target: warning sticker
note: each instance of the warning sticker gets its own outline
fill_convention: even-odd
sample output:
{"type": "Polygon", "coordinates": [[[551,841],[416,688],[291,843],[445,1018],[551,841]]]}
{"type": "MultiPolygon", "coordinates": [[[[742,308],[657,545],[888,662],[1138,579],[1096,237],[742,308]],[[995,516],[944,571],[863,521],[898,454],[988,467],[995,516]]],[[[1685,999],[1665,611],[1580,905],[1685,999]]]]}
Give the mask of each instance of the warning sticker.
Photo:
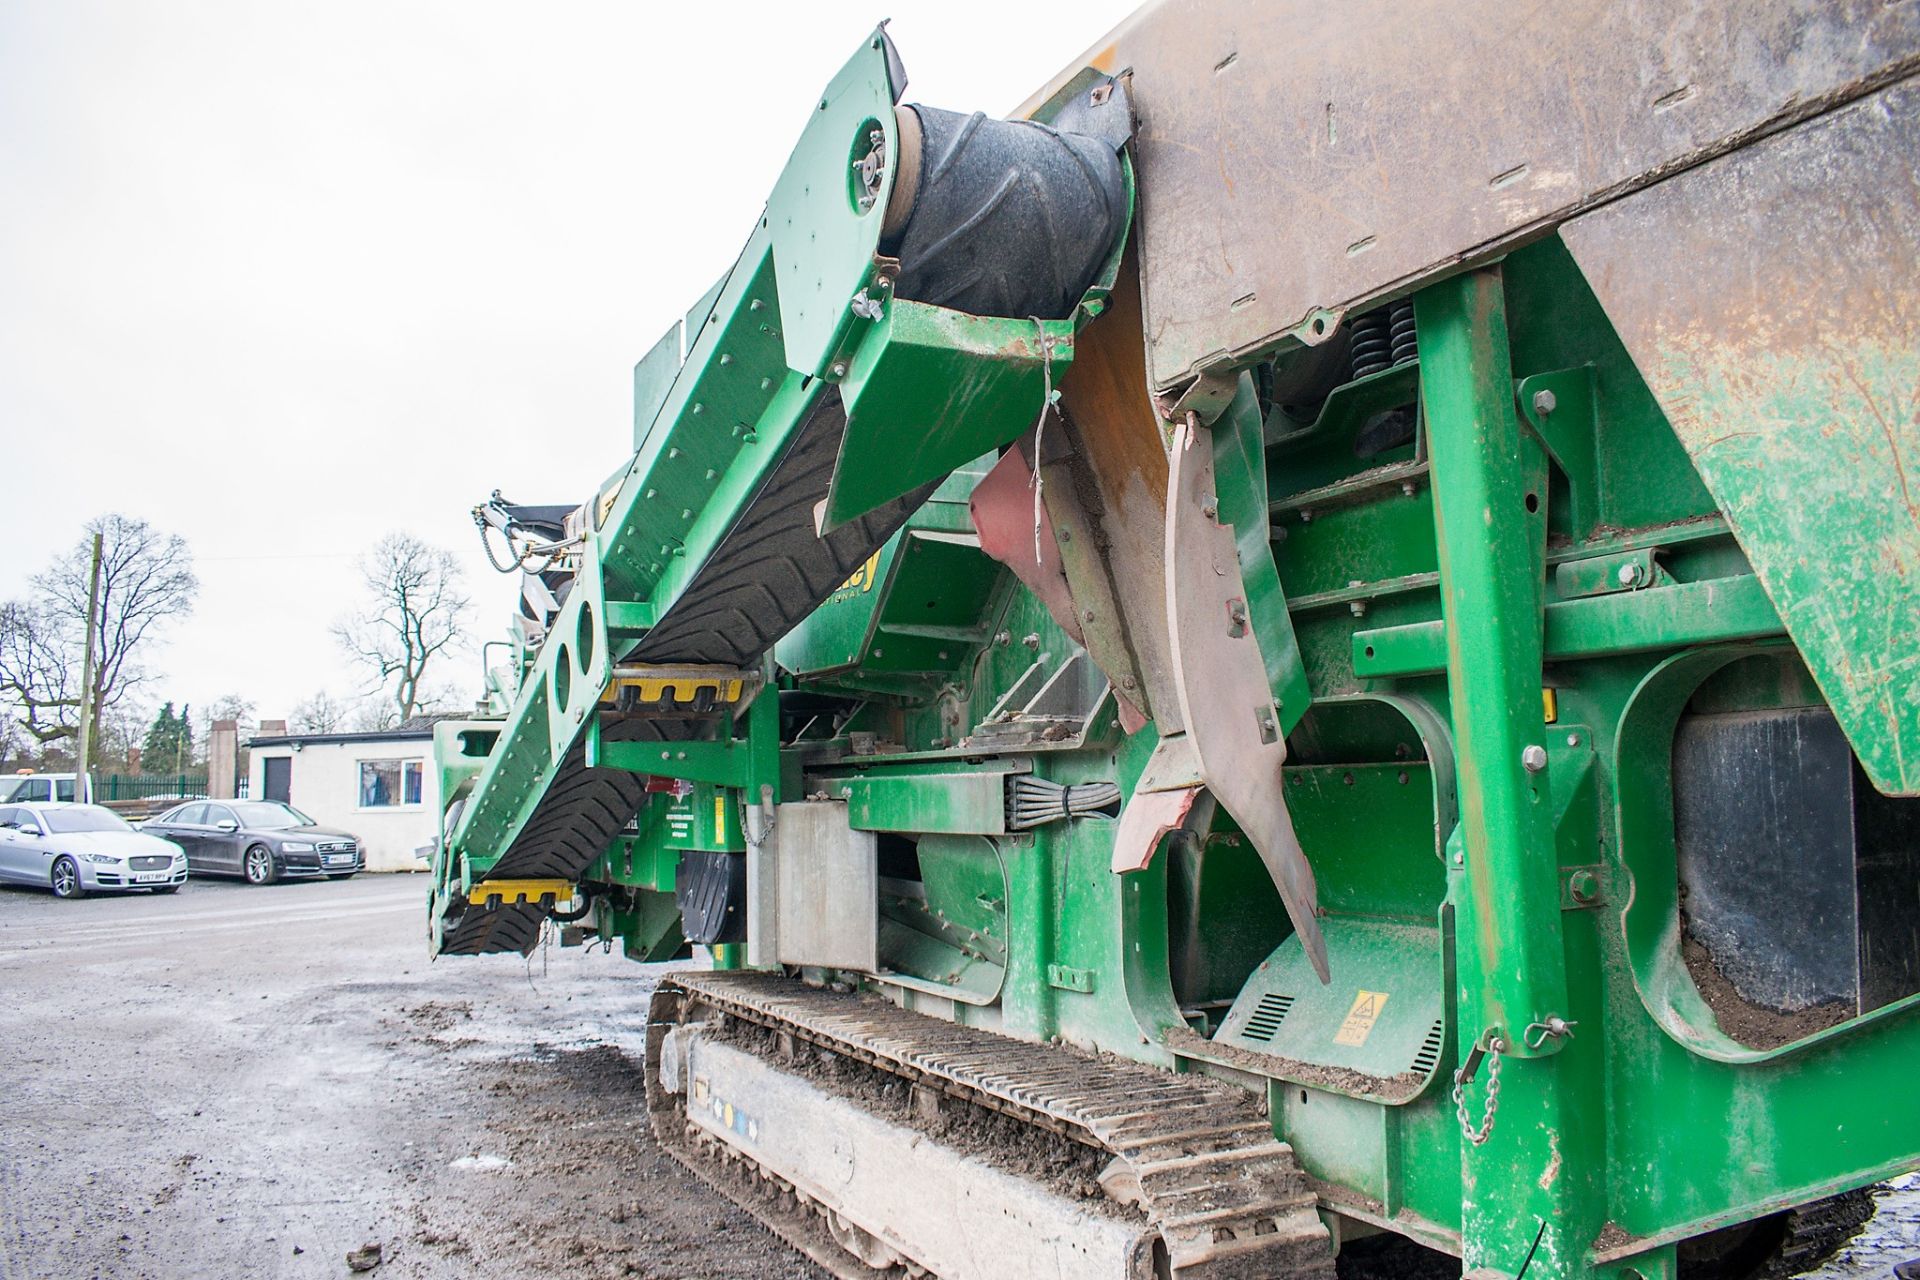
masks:
{"type": "Polygon", "coordinates": [[[714,802],[714,836],[716,843],[726,841],[726,816],[725,791],[715,793],[714,802]]]}
{"type": "Polygon", "coordinates": [[[1334,1038],[1335,1044],[1356,1047],[1364,1045],[1390,993],[1360,990],[1348,1012],[1345,1016],[1334,1038]]]}

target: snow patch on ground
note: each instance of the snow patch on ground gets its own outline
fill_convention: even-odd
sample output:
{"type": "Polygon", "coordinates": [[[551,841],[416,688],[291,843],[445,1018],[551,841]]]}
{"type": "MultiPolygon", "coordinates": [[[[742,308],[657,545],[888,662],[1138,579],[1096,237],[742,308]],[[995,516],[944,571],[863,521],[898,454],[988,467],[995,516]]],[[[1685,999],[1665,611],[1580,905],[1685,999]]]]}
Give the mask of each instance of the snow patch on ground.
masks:
{"type": "Polygon", "coordinates": [[[1895,1265],[1920,1258],[1920,1172],[1893,1179],[1875,1190],[1876,1213],[1859,1236],[1819,1268],[1805,1274],[1798,1280],[1891,1280],[1895,1265]]]}
{"type": "Polygon", "coordinates": [[[488,1153],[482,1153],[460,1157],[452,1161],[449,1167],[455,1170],[484,1171],[497,1171],[512,1167],[512,1161],[500,1155],[488,1153]]]}

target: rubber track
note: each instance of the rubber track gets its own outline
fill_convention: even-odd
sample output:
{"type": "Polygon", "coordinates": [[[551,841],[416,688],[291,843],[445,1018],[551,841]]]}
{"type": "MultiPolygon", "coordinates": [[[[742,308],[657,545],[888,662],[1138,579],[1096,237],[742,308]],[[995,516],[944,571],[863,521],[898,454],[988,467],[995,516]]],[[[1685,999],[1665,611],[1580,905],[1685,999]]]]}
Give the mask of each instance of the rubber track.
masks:
{"type": "MultiPolygon", "coordinates": [[[[766,481],[659,622],[622,660],[633,663],[708,663],[749,668],[839,586],[897,530],[932,491],[930,485],[819,538],[814,529],[814,509],[827,495],[846,423],[838,393],[823,395],[766,481]]],[[[585,768],[582,744],[574,744],[524,827],[489,875],[496,878],[577,878],[636,814],[644,795],[640,776],[621,770],[585,768]]],[[[530,904],[469,911],[445,935],[442,950],[449,955],[532,950],[545,912],[530,904]]],[[[603,732],[609,740],[660,740],[690,736],[698,730],[688,722],[626,719],[606,722],[603,732]]]]}
{"type": "Polygon", "coordinates": [[[1161,1232],[1176,1280],[1331,1280],[1334,1273],[1331,1239],[1316,1210],[1316,1200],[1288,1145],[1277,1141],[1255,1095],[1220,1081],[1013,1039],[904,1010],[878,997],[816,989],[778,974],[743,972],[681,972],[663,980],[655,995],[648,1032],[649,1106],[662,1144],[685,1160],[680,1101],[654,1088],[663,1035],[701,1005],[807,1040],[875,1067],[1108,1152],[1133,1170],[1151,1223],[1161,1232]]]}

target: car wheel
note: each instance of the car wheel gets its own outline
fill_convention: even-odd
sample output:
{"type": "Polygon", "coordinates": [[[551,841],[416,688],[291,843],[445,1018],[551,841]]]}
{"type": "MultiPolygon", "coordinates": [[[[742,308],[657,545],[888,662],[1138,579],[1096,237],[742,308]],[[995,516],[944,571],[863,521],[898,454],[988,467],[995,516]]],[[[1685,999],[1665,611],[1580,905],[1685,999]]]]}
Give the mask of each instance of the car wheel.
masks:
{"type": "Polygon", "coordinates": [[[256,845],[249,848],[244,855],[243,868],[246,881],[250,884],[257,885],[271,884],[278,878],[271,852],[266,846],[256,845]]]}
{"type": "Polygon", "coordinates": [[[54,896],[61,899],[78,899],[84,896],[85,892],[77,865],[71,857],[61,856],[56,861],[51,869],[51,885],[54,896]]]}

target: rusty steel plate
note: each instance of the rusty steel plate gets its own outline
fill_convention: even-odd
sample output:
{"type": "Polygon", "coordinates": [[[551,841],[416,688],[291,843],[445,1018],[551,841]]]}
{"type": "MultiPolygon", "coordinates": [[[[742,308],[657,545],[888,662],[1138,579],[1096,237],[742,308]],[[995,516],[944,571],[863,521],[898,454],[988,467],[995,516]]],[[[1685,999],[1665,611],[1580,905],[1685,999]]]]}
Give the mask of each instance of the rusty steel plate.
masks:
{"type": "MultiPolygon", "coordinates": [[[[1886,83],[1920,66],[1920,5],[1879,0],[1577,0],[1521,5],[1495,0],[1405,4],[1392,0],[1166,0],[1136,15],[1071,67],[1133,72],[1147,340],[1152,384],[1161,391],[1293,337],[1310,342],[1332,331],[1340,316],[1472,259],[1486,257],[1597,204],[1886,83]]],[[[1030,101],[1033,110],[1071,82],[1065,72],[1030,101]]]]}
{"type": "Polygon", "coordinates": [[[1566,225],[1561,234],[1739,540],[1770,599],[1876,786],[1888,794],[1920,795],[1920,291],[1915,288],[1920,256],[1920,82],[1908,81],[1676,177],[1566,225]]]}
{"type": "Polygon", "coordinates": [[[1218,522],[1211,433],[1189,421],[1176,427],[1171,453],[1166,529],[1167,610],[1173,680],[1187,737],[1208,790],[1251,840],[1276,887],[1308,958],[1323,983],[1330,979],[1326,945],[1319,923],[1314,871],[1300,845],[1286,805],[1283,768],[1288,754],[1259,641],[1252,624],[1233,529],[1218,522]]]}

